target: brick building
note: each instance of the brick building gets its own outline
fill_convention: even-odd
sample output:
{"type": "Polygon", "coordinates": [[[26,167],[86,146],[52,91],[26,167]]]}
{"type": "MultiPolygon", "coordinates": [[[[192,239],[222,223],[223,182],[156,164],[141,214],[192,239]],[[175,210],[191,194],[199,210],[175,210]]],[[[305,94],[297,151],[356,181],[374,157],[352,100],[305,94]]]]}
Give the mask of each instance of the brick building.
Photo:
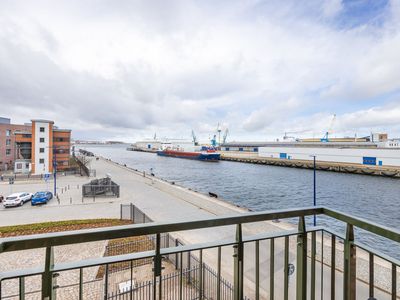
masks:
{"type": "Polygon", "coordinates": [[[31,120],[31,124],[19,125],[11,124],[10,119],[0,118],[0,171],[14,170],[15,173],[24,173],[41,174],[52,173],[55,165],[58,171],[69,169],[70,146],[71,140],[71,130],[65,129],[60,129],[54,126],[54,122],[49,120],[40,120],[42,119],[31,120]]]}

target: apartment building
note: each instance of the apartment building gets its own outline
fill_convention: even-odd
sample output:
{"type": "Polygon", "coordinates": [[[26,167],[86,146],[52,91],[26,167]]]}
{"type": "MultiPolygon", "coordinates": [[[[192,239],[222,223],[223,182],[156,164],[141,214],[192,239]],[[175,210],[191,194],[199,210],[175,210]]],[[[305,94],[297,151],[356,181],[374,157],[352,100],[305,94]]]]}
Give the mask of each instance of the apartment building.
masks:
{"type": "Polygon", "coordinates": [[[19,125],[15,125],[11,124],[10,119],[0,118],[0,131],[0,143],[5,146],[7,151],[0,151],[0,161],[6,161],[6,165],[0,165],[0,171],[6,171],[11,169],[16,173],[44,174],[53,172],[55,166],[57,171],[69,169],[71,130],[67,129],[60,129],[55,126],[53,121],[49,120],[37,119],[31,120],[31,124],[19,125]],[[5,137],[2,140],[3,132],[5,137]],[[7,134],[9,137],[7,140],[7,134]]]}

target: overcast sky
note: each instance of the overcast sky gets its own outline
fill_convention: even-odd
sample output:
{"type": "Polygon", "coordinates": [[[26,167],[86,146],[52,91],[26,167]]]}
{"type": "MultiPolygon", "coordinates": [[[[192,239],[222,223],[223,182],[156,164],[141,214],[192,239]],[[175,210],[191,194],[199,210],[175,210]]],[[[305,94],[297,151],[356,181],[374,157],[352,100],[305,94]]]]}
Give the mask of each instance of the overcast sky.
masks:
{"type": "Polygon", "coordinates": [[[193,128],[201,140],[207,140],[219,123],[230,129],[230,140],[263,140],[283,137],[285,131],[294,133],[289,135],[322,137],[330,125],[333,114],[338,115],[332,129],[335,135],[363,136],[373,131],[388,131],[391,137],[400,136],[400,0],[385,1],[381,0],[314,0],[168,1],[100,0],[32,1],[0,0],[0,116],[11,117],[14,123],[22,123],[34,118],[52,119],[61,127],[72,128],[74,138],[123,140],[129,142],[155,135],[173,137],[189,137],[193,128]]]}

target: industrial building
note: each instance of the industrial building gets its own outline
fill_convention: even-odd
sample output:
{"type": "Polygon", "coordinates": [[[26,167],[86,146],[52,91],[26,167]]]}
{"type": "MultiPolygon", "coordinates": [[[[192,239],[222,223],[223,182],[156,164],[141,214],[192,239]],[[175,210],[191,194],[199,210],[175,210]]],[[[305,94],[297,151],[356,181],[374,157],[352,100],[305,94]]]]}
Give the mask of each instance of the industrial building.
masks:
{"type": "Polygon", "coordinates": [[[16,173],[30,173],[36,175],[41,174],[52,173],[55,166],[58,171],[68,169],[69,165],[71,137],[71,130],[67,129],[60,129],[54,126],[54,121],[37,119],[28,124],[21,125],[11,124],[11,120],[6,118],[0,118],[0,171],[5,171],[12,170],[16,173]]]}
{"type": "Polygon", "coordinates": [[[259,147],[258,156],[264,158],[275,158],[287,160],[313,160],[315,155],[317,161],[341,163],[345,163],[366,165],[389,166],[400,166],[400,153],[399,149],[381,148],[344,148],[310,147],[259,147]]]}

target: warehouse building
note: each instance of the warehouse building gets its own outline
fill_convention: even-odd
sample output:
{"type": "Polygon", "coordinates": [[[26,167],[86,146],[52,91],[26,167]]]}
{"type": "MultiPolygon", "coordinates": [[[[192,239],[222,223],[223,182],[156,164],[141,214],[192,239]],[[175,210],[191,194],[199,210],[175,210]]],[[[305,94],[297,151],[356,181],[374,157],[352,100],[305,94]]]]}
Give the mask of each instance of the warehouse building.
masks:
{"type": "Polygon", "coordinates": [[[315,155],[317,161],[348,163],[366,165],[391,166],[400,166],[400,153],[399,149],[391,148],[393,149],[385,148],[339,148],[317,147],[260,147],[258,155],[264,158],[273,158],[289,160],[313,160],[315,155]]]}

